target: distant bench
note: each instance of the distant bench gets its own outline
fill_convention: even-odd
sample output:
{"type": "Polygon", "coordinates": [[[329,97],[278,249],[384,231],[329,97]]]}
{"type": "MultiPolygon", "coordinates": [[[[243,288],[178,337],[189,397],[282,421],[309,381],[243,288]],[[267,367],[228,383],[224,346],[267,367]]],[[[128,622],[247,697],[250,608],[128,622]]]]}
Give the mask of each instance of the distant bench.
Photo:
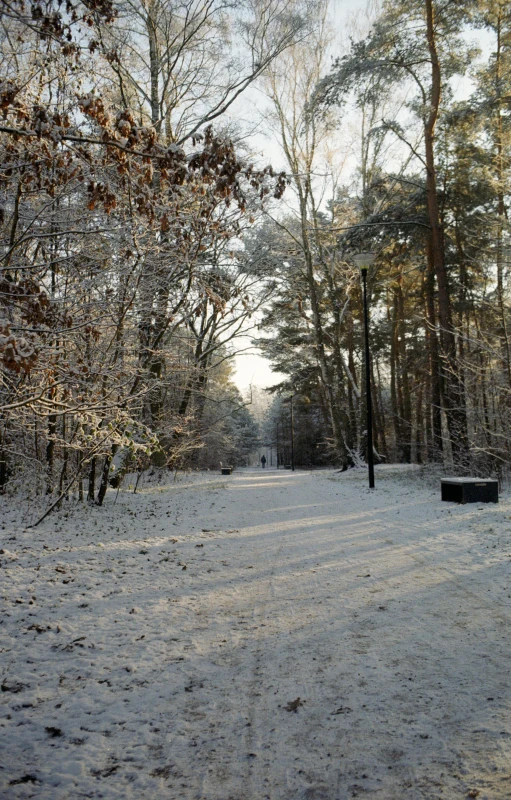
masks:
{"type": "Polygon", "coordinates": [[[490,479],[468,478],[447,478],[441,480],[441,500],[462,503],[466,503],[481,502],[486,503],[491,502],[498,503],[498,481],[490,479]]]}
{"type": "Polygon", "coordinates": [[[233,470],[233,467],[231,466],[229,467],[222,467],[221,470],[221,474],[224,475],[231,475],[233,470]]]}

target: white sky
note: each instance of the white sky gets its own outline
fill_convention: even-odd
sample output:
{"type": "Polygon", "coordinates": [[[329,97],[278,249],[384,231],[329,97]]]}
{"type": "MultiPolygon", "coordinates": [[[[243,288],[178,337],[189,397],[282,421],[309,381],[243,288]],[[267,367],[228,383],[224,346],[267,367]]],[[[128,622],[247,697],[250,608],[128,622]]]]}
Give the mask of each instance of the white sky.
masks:
{"type": "Polygon", "coordinates": [[[252,348],[252,352],[239,354],[234,358],[235,372],[233,377],[234,381],[242,393],[245,394],[251,385],[263,389],[273,385],[283,380],[285,376],[272,372],[270,364],[266,359],[261,356],[256,348],[252,348]]]}
{"type": "MultiPolygon", "coordinates": [[[[262,388],[266,388],[283,380],[284,376],[278,373],[272,373],[269,362],[261,356],[258,350],[250,347],[250,338],[240,344],[244,352],[234,358],[235,373],[233,379],[240,390],[243,394],[249,389],[250,385],[262,388]]],[[[331,0],[332,17],[335,25],[339,27],[339,37],[341,41],[346,34],[348,18],[357,12],[363,12],[370,5],[374,7],[376,0],[331,0]]],[[[256,148],[257,154],[271,162],[276,169],[284,168],[284,163],[279,163],[280,155],[278,147],[261,132],[248,144],[256,148]]],[[[245,108],[243,116],[247,113],[245,108]]]]}

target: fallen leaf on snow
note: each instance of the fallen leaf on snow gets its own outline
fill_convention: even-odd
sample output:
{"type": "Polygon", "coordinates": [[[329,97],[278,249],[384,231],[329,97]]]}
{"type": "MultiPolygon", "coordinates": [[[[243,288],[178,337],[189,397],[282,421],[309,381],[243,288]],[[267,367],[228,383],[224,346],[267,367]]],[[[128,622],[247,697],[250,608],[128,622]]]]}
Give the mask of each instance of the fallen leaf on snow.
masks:
{"type": "Polygon", "coordinates": [[[302,701],[299,696],[298,698],[297,698],[293,701],[287,702],[289,703],[285,706],[285,710],[289,712],[297,712],[298,708],[301,706],[303,706],[305,701],[302,701]]]}
{"type": "Polygon", "coordinates": [[[119,765],[114,765],[101,770],[91,770],[91,774],[95,777],[108,777],[113,774],[119,769],[119,765]]]}
{"type": "Polygon", "coordinates": [[[19,683],[7,684],[5,680],[4,680],[0,687],[2,692],[6,692],[17,693],[21,692],[24,688],[28,688],[28,684],[19,683]]]}
{"type": "Polygon", "coordinates": [[[39,779],[35,775],[27,774],[20,778],[9,781],[9,785],[15,785],[27,783],[40,783],[39,779]]]}
{"type": "Polygon", "coordinates": [[[46,728],[45,726],[45,731],[52,737],[59,737],[63,735],[61,729],[56,727],[51,726],[47,726],[46,728]]]}

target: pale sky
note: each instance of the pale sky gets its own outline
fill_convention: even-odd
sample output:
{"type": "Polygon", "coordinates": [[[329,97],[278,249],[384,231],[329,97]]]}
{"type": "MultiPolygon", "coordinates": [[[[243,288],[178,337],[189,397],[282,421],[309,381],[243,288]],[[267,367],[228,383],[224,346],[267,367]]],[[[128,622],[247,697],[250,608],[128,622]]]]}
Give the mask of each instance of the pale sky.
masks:
{"type": "MultiPolygon", "coordinates": [[[[256,348],[250,348],[251,352],[244,352],[234,358],[235,373],[233,377],[234,381],[242,393],[246,392],[251,385],[256,386],[263,389],[280,382],[285,377],[279,373],[272,373],[269,362],[260,355],[256,348]]],[[[362,11],[370,5],[374,7],[376,0],[331,0],[332,17],[336,26],[338,25],[342,36],[346,31],[348,17],[358,11],[362,11]]],[[[281,168],[280,164],[275,163],[277,150],[268,140],[266,146],[262,144],[265,150],[264,155],[268,156],[276,168],[281,168]]],[[[250,346],[250,340],[248,339],[241,344],[244,350],[250,346]]],[[[263,137],[257,137],[257,150],[264,141],[263,137]]]]}
{"type": "Polygon", "coordinates": [[[263,389],[280,382],[285,377],[279,373],[272,373],[269,362],[259,354],[254,347],[254,352],[250,354],[246,353],[236,356],[234,360],[235,370],[234,381],[242,393],[245,394],[251,385],[263,389]]]}

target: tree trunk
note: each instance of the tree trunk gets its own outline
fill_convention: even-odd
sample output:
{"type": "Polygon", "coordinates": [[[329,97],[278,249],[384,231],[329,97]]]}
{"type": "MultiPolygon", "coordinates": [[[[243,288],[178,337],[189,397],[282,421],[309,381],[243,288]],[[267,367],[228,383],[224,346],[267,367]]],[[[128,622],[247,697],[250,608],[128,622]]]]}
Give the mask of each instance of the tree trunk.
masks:
{"type": "Polygon", "coordinates": [[[0,437],[0,493],[3,493],[8,480],[8,473],[7,458],[3,448],[3,437],[0,437]]]}
{"type": "Polygon", "coordinates": [[[441,99],[442,83],[440,66],[436,44],[435,23],[435,12],[433,0],[425,0],[427,27],[427,38],[431,64],[431,92],[429,110],[424,119],[424,130],[426,165],[426,181],[427,203],[430,226],[431,262],[436,278],[438,291],[438,311],[440,327],[442,381],[443,385],[443,398],[454,463],[464,463],[468,449],[468,443],[464,388],[460,380],[456,352],[456,338],[452,318],[451,301],[445,262],[444,233],[441,223],[437,187],[435,155],[435,131],[441,99]]]}
{"type": "Polygon", "coordinates": [[[88,477],[88,487],[87,500],[90,502],[94,502],[95,498],[95,492],[96,470],[96,456],[91,459],[88,477]]]}
{"type": "MultiPolygon", "coordinates": [[[[399,460],[401,455],[401,440],[400,417],[398,403],[397,376],[398,368],[398,357],[396,332],[397,328],[396,321],[396,310],[395,297],[393,296],[394,301],[392,311],[390,359],[390,395],[395,447],[399,454],[399,460]]],[[[388,315],[391,311],[388,307],[388,315]]]]}
{"type": "Polygon", "coordinates": [[[433,461],[441,461],[443,448],[441,406],[441,384],[442,378],[440,368],[440,360],[439,345],[437,333],[434,297],[434,274],[432,258],[431,242],[427,241],[427,260],[428,268],[424,282],[426,314],[426,340],[428,352],[430,393],[429,400],[431,412],[431,435],[428,458],[433,461]]]}
{"type": "Polygon", "coordinates": [[[397,347],[399,354],[399,375],[400,393],[402,424],[401,422],[402,440],[402,450],[405,463],[411,463],[411,456],[412,418],[410,384],[407,359],[405,331],[405,313],[401,271],[399,271],[396,294],[397,310],[397,347]]]}
{"type": "Polygon", "coordinates": [[[59,494],[62,495],[64,486],[67,481],[67,470],[69,455],[69,449],[66,444],[66,417],[65,413],[62,417],[62,438],[63,442],[62,455],[62,467],[59,482],[59,494]]]}
{"type": "Polygon", "coordinates": [[[423,385],[420,385],[418,389],[415,408],[416,408],[416,419],[415,438],[416,460],[417,465],[423,462],[422,448],[423,444],[423,427],[424,423],[423,414],[423,385]]]}
{"type": "Polygon", "coordinates": [[[96,500],[98,506],[102,506],[107,490],[111,464],[114,457],[118,449],[118,445],[112,445],[110,454],[106,456],[104,461],[100,485],[98,493],[97,502],[96,500]]]}
{"type": "Polygon", "coordinates": [[[156,3],[152,1],[149,5],[146,21],[146,26],[149,44],[150,82],[151,121],[158,135],[160,134],[162,123],[160,111],[159,92],[160,61],[158,49],[157,28],[155,16],[156,12],[156,3]]]}
{"type": "Polygon", "coordinates": [[[497,294],[500,317],[500,334],[502,341],[502,351],[508,387],[511,387],[511,356],[504,295],[504,270],[503,233],[506,220],[505,189],[504,183],[505,163],[503,121],[503,103],[501,95],[502,67],[502,9],[499,8],[497,23],[497,48],[495,56],[495,85],[497,101],[495,132],[495,167],[497,182],[497,240],[496,253],[497,275],[497,294]]]}
{"type": "Polygon", "coordinates": [[[297,178],[297,185],[300,203],[301,231],[302,246],[306,269],[307,280],[310,293],[311,308],[315,335],[316,354],[326,398],[335,445],[337,455],[342,465],[346,464],[348,456],[345,440],[339,418],[337,399],[335,395],[333,384],[333,374],[330,368],[326,353],[325,339],[317,290],[312,254],[310,248],[307,226],[307,204],[303,188],[297,178]]]}
{"type": "MultiPolygon", "coordinates": [[[[380,383],[376,381],[375,370],[375,357],[370,362],[371,372],[372,393],[373,407],[373,417],[374,423],[373,427],[374,443],[375,450],[381,455],[386,455],[386,443],[384,421],[381,405],[381,394],[379,390],[380,383]]],[[[379,378],[379,371],[376,363],[376,371],[379,378]]]]}
{"type": "MultiPolygon", "coordinates": [[[[46,451],[47,481],[47,494],[52,494],[54,486],[53,484],[54,478],[54,466],[55,444],[54,438],[56,434],[57,422],[57,417],[55,414],[51,414],[48,419],[48,437],[46,451]]],[[[54,395],[54,391],[52,388],[50,395],[53,400],[54,395]]]]}

